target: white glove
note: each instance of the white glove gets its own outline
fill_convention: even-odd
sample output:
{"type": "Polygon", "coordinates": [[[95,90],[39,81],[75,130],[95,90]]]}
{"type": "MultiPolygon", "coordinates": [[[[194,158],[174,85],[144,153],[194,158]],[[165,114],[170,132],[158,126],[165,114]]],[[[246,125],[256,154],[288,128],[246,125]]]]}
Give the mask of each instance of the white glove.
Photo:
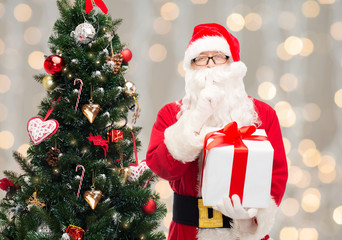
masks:
{"type": "Polygon", "coordinates": [[[191,124],[193,128],[195,131],[200,132],[201,129],[204,124],[208,119],[214,112],[218,107],[224,97],[224,91],[214,85],[211,85],[207,86],[200,92],[197,104],[194,110],[191,114],[191,124]]]}
{"type": "Polygon", "coordinates": [[[235,194],[235,195],[232,196],[232,203],[228,196],[223,197],[217,204],[217,205],[213,207],[214,209],[219,211],[226,216],[231,218],[234,219],[250,219],[256,216],[258,210],[255,208],[246,209],[242,207],[241,202],[239,196],[235,194]]]}

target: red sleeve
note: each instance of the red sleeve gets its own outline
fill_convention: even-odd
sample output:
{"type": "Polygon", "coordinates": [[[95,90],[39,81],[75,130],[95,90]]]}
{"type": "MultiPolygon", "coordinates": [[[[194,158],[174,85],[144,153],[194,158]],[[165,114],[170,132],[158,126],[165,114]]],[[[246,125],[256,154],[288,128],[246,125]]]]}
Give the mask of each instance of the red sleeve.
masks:
{"type": "Polygon", "coordinates": [[[172,103],[165,106],[159,111],[155,124],[153,126],[149,146],[147,152],[146,158],[146,162],[150,169],[160,177],[167,180],[172,181],[180,179],[183,176],[190,164],[191,163],[183,163],[173,158],[169,152],[164,142],[164,133],[167,128],[177,122],[176,115],[179,110],[179,106],[176,105],[176,103],[172,103]]]}
{"type": "Polygon", "coordinates": [[[259,116],[262,122],[260,128],[264,128],[267,134],[268,138],[271,143],[274,150],[274,156],[272,178],[271,193],[277,205],[279,206],[285,192],[288,175],[288,169],[286,156],[280,126],[278,118],[274,109],[269,106],[265,104],[265,106],[257,107],[259,116]]]}

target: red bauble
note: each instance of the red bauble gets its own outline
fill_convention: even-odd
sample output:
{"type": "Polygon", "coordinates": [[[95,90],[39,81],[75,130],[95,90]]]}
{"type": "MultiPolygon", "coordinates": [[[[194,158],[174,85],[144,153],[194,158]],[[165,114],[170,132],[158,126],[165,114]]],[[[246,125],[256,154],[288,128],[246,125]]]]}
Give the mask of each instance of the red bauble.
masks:
{"type": "Polygon", "coordinates": [[[50,55],[50,56],[46,58],[44,63],[44,67],[47,73],[51,75],[58,75],[60,74],[62,70],[65,65],[64,59],[57,55],[50,55]]]}
{"type": "Polygon", "coordinates": [[[144,213],[149,215],[154,213],[156,210],[156,203],[154,199],[149,199],[146,203],[146,204],[142,206],[142,210],[144,213]]]}
{"type": "Polygon", "coordinates": [[[121,52],[122,57],[123,55],[123,60],[126,64],[127,63],[132,59],[132,53],[127,47],[125,50],[124,48],[121,52]]]}

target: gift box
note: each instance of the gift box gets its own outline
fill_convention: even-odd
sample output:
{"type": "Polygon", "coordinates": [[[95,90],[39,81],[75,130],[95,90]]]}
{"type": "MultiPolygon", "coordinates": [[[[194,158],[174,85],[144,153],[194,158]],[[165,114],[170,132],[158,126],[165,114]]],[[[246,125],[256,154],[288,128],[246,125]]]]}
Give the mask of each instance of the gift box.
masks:
{"type": "Polygon", "coordinates": [[[65,232],[69,234],[70,239],[75,240],[82,240],[84,235],[84,230],[81,228],[73,225],[69,225],[66,230],[65,232]]]}
{"type": "Polygon", "coordinates": [[[267,208],[269,204],[271,186],[274,150],[266,135],[265,130],[261,129],[257,129],[253,126],[245,127],[238,129],[237,124],[234,122],[229,124],[223,129],[206,134],[203,162],[202,166],[201,187],[203,202],[204,206],[215,206],[223,197],[228,195],[230,197],[235,194],[239,195],[243,207],[260,208],[267,208]]]}

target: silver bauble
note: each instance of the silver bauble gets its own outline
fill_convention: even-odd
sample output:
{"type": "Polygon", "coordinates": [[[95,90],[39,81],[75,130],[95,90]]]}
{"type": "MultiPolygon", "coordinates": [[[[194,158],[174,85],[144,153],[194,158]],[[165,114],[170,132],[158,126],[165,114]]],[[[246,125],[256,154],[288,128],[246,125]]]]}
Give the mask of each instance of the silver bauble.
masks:
{"type": "Polygon", "coordinates": [[[96,32],[93,26],[89,23],[86,22],[81,24],[76,27],[75,31],[72,32],[72,36],[75,38],[76,42],[83,44],[87,44],[94,40],[95,38],[96,32]]]}

